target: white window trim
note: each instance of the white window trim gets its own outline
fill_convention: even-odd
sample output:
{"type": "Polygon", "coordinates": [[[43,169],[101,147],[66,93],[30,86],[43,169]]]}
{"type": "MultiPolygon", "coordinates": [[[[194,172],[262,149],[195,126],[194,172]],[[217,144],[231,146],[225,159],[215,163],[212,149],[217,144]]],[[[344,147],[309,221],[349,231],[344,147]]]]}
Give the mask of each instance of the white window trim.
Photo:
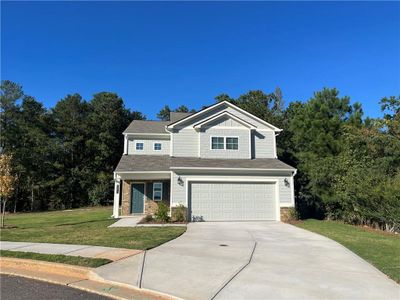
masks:
{"type": "Polygon", "coordinates": [[[228,150],[232,150],[236,151],[239,150],[239,137],[237,136],[225,136],[225,144],[224,142],[225,146],[225,149],[228,150]],[[236,149],[228,149],[226,148],[227,142],[227,138],[236,138],[237,140],[237,144],[238,148],[236,149]]]}
{"type": "Polygon", "coordinates": [[[163,199],[163,182],[153,182],[153,196],[152,194],[153,201],[162,201],[163,199]],[[155,186],[156,184],[160,184],[161,186],[161,197],[160,199],[156,199],[154,198],[155,190],[155,186]]]}
{"type": "Polygon", "coordinates": [[[135,142],[135,151],[143,151],[144,149],[144,143],[142,142],[135,142]],[[138,149],[137,146],[138,144],[142,144],[142,149],[138,149]]]}
{"type": "Polygon", "coordinates": [[[239,136],[233,136],[213,135],[215,136],[210,136],[210,150],[215,151],[227,150],[228,151],[238,151],[239,149],[239,136]],[[226,146],[226,142],[227,138],[237,138],[238,142],[238,149],[227,149],[226,146]],[[221,149],[213,149],[212,146],[212,138],[223,138],[224,140],[223,144],[223,148],[221,149]]]}
{"type": "Polygon", "coordinates": [[[162,151],[162,143],[160,142],[154,142],[153,145],[153,150],[156,151],[162,151]],[[160,149],[155,149],[155,145],[158,144],[160,144],[160,149]]]}
{"type": "Polygon", "coordinates": [[[210,150],[215,151],[225,150],[225,136],[210,136],[210,150]],[[221,149],[213,149],[212,146],[212,139],[215,138],[223,138],[223,148],[221,149]]]}

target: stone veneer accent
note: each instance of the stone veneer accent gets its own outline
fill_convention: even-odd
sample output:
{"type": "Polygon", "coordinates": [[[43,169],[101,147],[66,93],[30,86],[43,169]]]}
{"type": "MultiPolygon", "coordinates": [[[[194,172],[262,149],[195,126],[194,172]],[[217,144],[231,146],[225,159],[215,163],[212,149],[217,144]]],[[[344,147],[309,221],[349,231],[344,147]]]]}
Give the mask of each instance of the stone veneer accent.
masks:
{"type": "Polygon", "coordinates": [[[293,215],[291,211],[296,209],[293,207],[281,207],[280,210],[280,214],[281,220],[282,222],[286,222],[293,221],[293,215]]]}
{"type": "Polygon", "coordinates": [[[146,199],[145,202],[145,213],[149,215],[153,215],[157,210],[158,206],[158,202],[155,201],[150,199],[146,199]]]}
{"type": "Polygon", "coordinates": [[[131,207],[130,197],[131,199],[131,181],[124,181],[126,180],[122,181],[122,192],[121,211],[121,215],[129,215],[130,213],[131,207]]]}

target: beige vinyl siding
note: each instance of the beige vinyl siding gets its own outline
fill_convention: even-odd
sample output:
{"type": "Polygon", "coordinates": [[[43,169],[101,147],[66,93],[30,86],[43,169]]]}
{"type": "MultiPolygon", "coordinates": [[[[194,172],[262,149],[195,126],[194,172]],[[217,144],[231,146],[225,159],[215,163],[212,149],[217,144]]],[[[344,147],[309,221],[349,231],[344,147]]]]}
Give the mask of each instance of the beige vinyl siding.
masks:
{"type": "Polygon", "coordinates": [[[198,133],[192,128],[188,128],[186,129],[182,129],[178,131],[171,134],[173,143],[172,156],[179,157],[198,157],[198,133]]]}
{"type": "Polygon", "coordinates": [[[275,133],[272,131],[254,131],[253,134],[252,138],[253,144],[253,158],[275,158],[275,133]]]}
{"type": "Polygon", "coordinates": [[[169,155],[170,151],[170,140],[154,139],[129,139],[128,142],[128,154],[132,155],[133,154],[138,155],[142,154],[143,155],[169,155]],[[154,150],[154,143],[161,143],[162,147],[161,150],[154,150]],[[137,141],[139,143],[143,143],[143,150],[136,150],[136,145],[137,141]]]}
{"type": "Polygon", "coordinates": [[[208,174],[210,175],[202,174],[188,174],[183,172],[177,173],[173,172],[171,178],[171,205],[175,206],[179,204],[187,205],[186,192],[186,181],[188,177],[205,178],[209,177],[216,178],[221,178],[222,181],[225,181],[241,179],[247,180],[251,179],[264,180],[272,179],[270,180],[278,180],[278,190],[280,205],[290,207],[295,205],[292,201],[293,186],[293,182],[291,179],[292,175],[290,173],[286,176],[268,176],[244,175],[208,174]],[[284,181],[286,177],[291,185],[289,187],[285,186],[284,181]],[[178,176],[184,181],[183,185],[178,185],[178,176]]]}
{"type": "Polygon", "coordinates": [[[209,123],[204,126],[204,128],[219,127],[239,127],[239,128],[243,127],[243,124],[240,123],[227,116],[220,118],[209,123]]]}
{"type": "Polygon", "coordinates": [[[223,128],[210,128],[203,131],[205,132],[200,132],[200,158],[223,158],[250,159],[250,130],[242,126],[242,129],[229,129],[229,127],[223,128]],[[211,149],[211,137],[238,137],[238,150],[218,149],[211,149]]]}
{"type": "MultiPolygon", "coordinates": [[[[171,178],[171,206],[176,206],[181,204],[186,206],[186,188],[185,183],[182,185],[178,184],[178,179],[179,175],[178,175],[174,172],[173,171],[171,178]]],[[[180,177],[184,180],[184,175],[180,177]]]]}
{"type": "Polygon", "coordinates": [[[292,201],[292,191],[291,186],[292,182],[290,177],[281,177],[280,179],[279,177],[279,187],[280,203],[283,204],[290,204],[292,201]],[[285,178],[289,181],[290,186],[286,186],[284,182],[285,178]]]}

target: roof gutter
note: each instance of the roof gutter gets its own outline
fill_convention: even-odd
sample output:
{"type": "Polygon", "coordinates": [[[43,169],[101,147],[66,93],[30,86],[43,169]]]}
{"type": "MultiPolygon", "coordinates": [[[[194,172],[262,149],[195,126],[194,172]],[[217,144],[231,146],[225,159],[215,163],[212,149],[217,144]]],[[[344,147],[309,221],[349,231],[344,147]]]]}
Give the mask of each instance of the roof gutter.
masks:
{"type": "Polygon", "coordinates": [[[296,169],[281,169],[261,168],[227,168],[209,167],[170,167],[171,170],[223,170],[242,171],[240,170],[247,171],[282,171],[289,172],[287,171],[294,172],[296,171],[296,169]]]}

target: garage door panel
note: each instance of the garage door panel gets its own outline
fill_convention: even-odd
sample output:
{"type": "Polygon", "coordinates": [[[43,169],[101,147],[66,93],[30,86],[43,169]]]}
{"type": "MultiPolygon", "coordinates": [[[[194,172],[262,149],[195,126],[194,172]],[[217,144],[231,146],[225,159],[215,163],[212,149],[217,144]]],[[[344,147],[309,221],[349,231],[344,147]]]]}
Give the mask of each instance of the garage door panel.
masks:
{"type": "Polygon", "coordinates": [[[245,183],[237,182],[233,183],[225,182],[218,183],[214,182],[192,182],[190,188],[190,207],[192,219],[208,221],[263,220],[276,220],[275,184],[269,183],[245,183]]]}

